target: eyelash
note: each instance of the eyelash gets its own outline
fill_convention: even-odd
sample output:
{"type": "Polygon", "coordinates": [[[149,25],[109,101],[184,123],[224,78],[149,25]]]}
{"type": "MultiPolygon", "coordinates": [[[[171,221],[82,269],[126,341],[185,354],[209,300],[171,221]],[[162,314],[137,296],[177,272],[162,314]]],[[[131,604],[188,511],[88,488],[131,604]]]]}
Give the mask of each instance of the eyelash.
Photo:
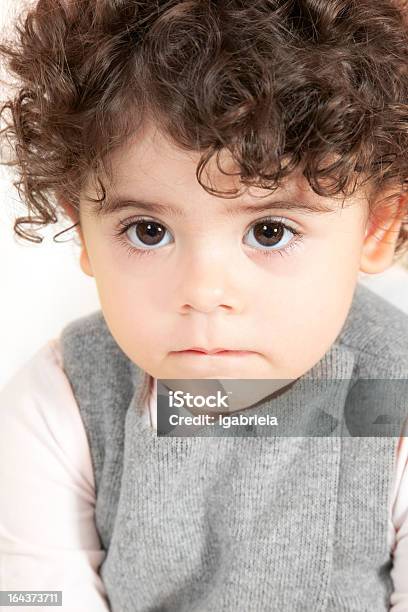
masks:
{"type": "MultiPolygon", "coordinates": [[[[131,246],[124,236],[129,229],[141,222],[146,222],[150,221],[164,227],[165,225],[153,219],[144,217],[138,217],[124,221],[120,221],[118,227],[120,228],[114,232],[113,239],[127,250],[128,256],[135,256],[142,257],[154,254],[158,249],[145,249],[131,246]]],[[[254,249],[265,257],[269,257],[277,255],[284,256],[291,255],[290,251],[299,245],[304,240],[304,234],[300,232],[291,226],[284,223],[281,218],[267,217],[258,220],[251,225],[251,227],[263,222],[271,222],[279,224],[286,230],[288,230],[295,236],[286,246],[281,249],[254,249]]]]}

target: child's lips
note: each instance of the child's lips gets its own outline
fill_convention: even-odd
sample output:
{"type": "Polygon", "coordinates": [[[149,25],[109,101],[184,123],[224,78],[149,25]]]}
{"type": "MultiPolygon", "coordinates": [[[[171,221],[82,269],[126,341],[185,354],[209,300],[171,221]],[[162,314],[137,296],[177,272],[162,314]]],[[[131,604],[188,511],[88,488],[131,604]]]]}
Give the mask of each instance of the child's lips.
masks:
{"type": "Polygon", "coordinates": [[[227,350],[221,350],[214,352],[207,352],[199,350],[193,349],[187,349],[189,350],[177,351],[174,353],[183,356],[189,356],[203,358],[213,358],[230,357],[234,358],[247,356],[255,354],[253,351],[227,350]]]}

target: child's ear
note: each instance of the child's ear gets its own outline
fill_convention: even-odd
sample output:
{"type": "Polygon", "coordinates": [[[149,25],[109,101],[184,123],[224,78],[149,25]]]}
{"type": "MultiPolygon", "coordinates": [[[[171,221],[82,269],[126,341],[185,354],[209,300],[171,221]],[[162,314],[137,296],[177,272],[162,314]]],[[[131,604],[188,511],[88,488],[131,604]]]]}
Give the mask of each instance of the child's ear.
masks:
{"type": "Polygon", "coordinates": [[[76,228],[80,239],[81,244],[80,265],[83,272],[87,275],[93,277],[94,275],[92,271],[85,240],[83,234],[82,229],[80,224],[80,216],[78,211],[72,204],[62,197],[63,196],[57,195],[59,203],[66,213],[70,218],[74,224],[79,223],[76,228]]]}
{"type": "Polygon", "coordinates": [[[368,274],[375,274],[383,272],[392,265],[396,246],[402,222],[406,214],[407,206],[407,194],[395,196],[395,201],[388,201],[376,206],[374,211],[370,213],[367,223],[365,236],[361,255],[360,266],[361,271],[368,274]]]}

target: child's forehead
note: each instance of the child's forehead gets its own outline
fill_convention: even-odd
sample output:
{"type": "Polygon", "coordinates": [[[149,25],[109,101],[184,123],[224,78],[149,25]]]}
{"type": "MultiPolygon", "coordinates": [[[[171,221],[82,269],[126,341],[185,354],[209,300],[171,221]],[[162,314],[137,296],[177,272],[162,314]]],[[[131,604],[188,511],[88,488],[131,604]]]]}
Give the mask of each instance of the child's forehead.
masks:
{"type": "MultiPolygon", "coordinates": [[[[171,185],[182,184],[184,178],[188,179],[195,174],[196,169],[202,157],[203,152],[183,149],[161,130],[158,126],[151,122],[146,122],[142,128],[138,130],[127,143],[113,152],[109,157],[109,165],[111,169],[110,183],[113,190],[120,188],[123,182],[136,181],[136,176],[139,185],[158,179],[162,176],[164,181],[166,176],[171,177],[171,185]]],[[[242,182],[241,178],[242,169],[229,149],[225,148],[209,159],[206,168],[207,177],[216,184],[217,189],[235,190],[239,189],[241,194],[247,194],[253,198],[264,197],[271,193],[272,187],[268,190],[258,185],[256,181],[249,185],[242,182]]],[[[273,188],[282,193],[287,192],[288,195],[302,197],[310,194],[312,190],[304,174],[304,165],[300,163],[288,175],[281,178],[278,184],[274,184],[273,188]]],[[[331,153],[326,156],[322,163],[322,167],[332,165],[340,157],[331,153]]],[[[282,165],[287,160],[283,156],[282,165]]]]}
{"type": "MultiPolygon", "coordinates": [[[[133,146],[136,155],[129,154],[130,148],[116,156],[111,179],[107,191],[109,201],[124,199],[150,200],[163,197],[167,201],[184,194],[200,193],[205,194],[202,187],[196,180],[196,167],[200,157],[199,153],[182,151],[174,148],[174,156],[169,155],[169,148],[165,152],[155,148],[155,156],[139,156],[139,152],[146,152],[147,143],[141,145],[136,142],[133,146]]],[[[229,152],[225,151],[220,156],[221,172],[218,167],[215,159],[211,159],[207,167],[207,174],[212,186],[218,190],[237,194],[232,198],[227,198],[226,207],[231,208],[243,207],[247,204],[260,205],[267,200],[280,200],[293,203],[293,210],[296,204],[303,205],[305,213],[309,205],[309,212],[323,212],[336,209],[341,206],[346,206],[357,200],[366,200],[366,191],[359,191],[350,198],[339,195],[331,198],[320,196],[312,189],[300,166],[270,188],[256,183],[247,185],[240,179],[238,166],[234,162],[229,152]]]]}
{"type": "Polygon", "coordinates": [[[136,209],[147,214],[184,219],[199,213],[206,215],[210,212],[231,219],[239,217],[244,218],[254,214],[272,214],[313,215],[336,212],[345,207],[358,204],[364,205],[368,203],[365,193],[358,193],[349,198],[338,196],[330,198],[318,195],[313,190],[299,168],[273,189],[254,185],[247,186],[234,177],[230,177],[217,173],[214,181],[217,189],[238,189],[239,193],[233,199],[207,193],[197,182],[193,171],[187,182],[183,173],[179,176],[167,167],[165,176],[161,176],[161,169],[156,168],[141,174],[129,171],[124,175],[116,172],[114,181],[106,191],[106,198],[99,208],[90,207],[89,211],[100,218],[112,216],[120,211],[136,209]]]}

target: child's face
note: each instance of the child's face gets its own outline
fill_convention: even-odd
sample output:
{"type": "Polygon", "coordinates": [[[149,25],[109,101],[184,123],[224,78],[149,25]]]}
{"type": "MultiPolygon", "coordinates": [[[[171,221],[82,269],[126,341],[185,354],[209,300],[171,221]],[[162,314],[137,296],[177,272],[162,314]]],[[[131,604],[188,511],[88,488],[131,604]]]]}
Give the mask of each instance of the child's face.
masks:
{"type": "MultiPolygon", "coordinates": [[[[317,196],[299,174],[265,199],[265,191],[255,188],[237,199],[226,199],[208,194],[196,180],[195,172],[199,154],[184,152],[174,147],[152,128],[145,128],[144,139],[113,158],[115,191],[107,193],[118,198],[152,202],[181,209],[181,216],[138,208],[119,210],[103,217],[92,215],[87,202],[81,199],[81,230],[85,248],[81,257],[82,270],[95,277],[104,316],[115,340],[131,360],[156,378],[251,378],[294,379],[308,371],[328,350],[340,332],[350,307],[360,267],[366,227],[368,205],[362,195],[347,201],[343,210],[339,200],[317,196]],[[228,215],[223,209],[243,204],[258,205],[267,201],[281,201],[277,209],[228,215]],[[177,352],[194,346],[251,352],[240,356],[181,354],[177,352]],[[150,242],[147,226],[132,227],[121,236],[127,247],[113,237],[121,229],[120,222],[135,221],[137,216],[143,216],[160,224],[152,227],[150,242]],[[330,206],[332,212],[320,213],[284,209],[288,202],[330,206]],[[279,220],[304,235],[301,240],[278,225],[267,225],[264,234],[260,222],[269,216],[279,220]],[[152,249],[145,255],[129,254],[128,248],[148,248],[152,249]],[[275,242],[267,238],[271,229],[278,233],[275,242]]],[[[238,187],[237,178],[217,174],[214,162],[210,165],[214,188],[225,190],[238,187]]],[[[96,192],[89,188],[86,195],[96,196],[96,192]]]]}

